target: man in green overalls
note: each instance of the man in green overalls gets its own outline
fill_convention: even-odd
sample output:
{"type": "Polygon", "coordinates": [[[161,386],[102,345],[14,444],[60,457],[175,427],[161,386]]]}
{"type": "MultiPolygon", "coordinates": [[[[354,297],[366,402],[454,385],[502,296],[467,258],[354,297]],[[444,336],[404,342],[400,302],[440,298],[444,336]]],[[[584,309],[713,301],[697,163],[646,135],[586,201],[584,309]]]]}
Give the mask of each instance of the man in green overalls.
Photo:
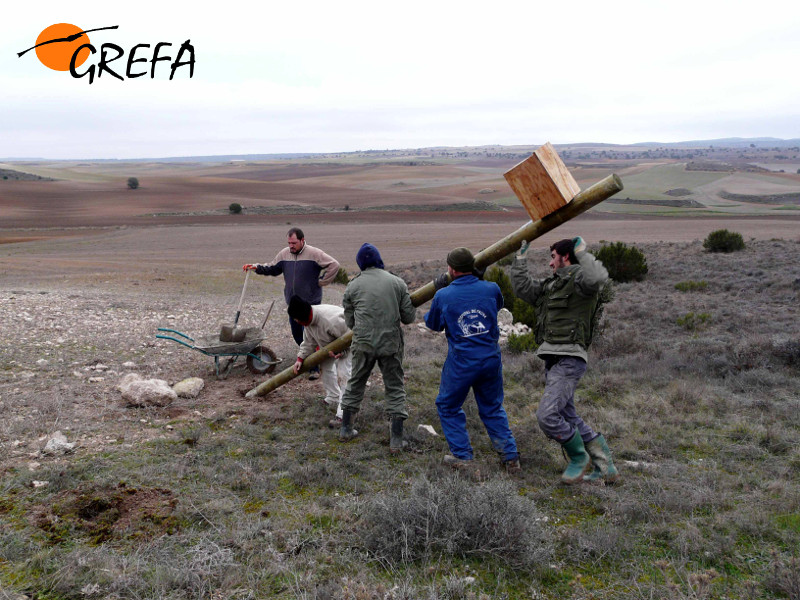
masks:
{"type": "Polygon", "coordinates": [[[407,443],[403,440],[403,424],[407,417],[403,367],[404,341],[401,324],[409,324],[414,321],[416,310],[412,303],[406,283],[400,278],[386,271],[378,249],[366,242],[358,251],[356,261],[361,271],[347,286],[342,300],[345,322],[353,332],[352,348],[353,352],[351,375],[342,398],[343,417],[339,437],[340,441],[349,441],[358,434],[353,424],[363,398],[367,381],[376,363],[381,370],[385,388],[386,412],[390,419],[390,451],[394,453],[401,452],[407,443]]]}

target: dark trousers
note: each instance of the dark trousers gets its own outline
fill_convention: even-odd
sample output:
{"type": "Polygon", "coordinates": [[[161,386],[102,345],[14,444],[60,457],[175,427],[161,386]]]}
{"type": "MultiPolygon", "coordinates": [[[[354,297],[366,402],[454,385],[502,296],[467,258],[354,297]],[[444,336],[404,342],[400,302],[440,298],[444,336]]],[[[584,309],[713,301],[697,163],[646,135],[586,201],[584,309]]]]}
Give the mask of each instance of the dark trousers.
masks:
{"type": "Polygon", "coordinates": [[[569,440],[577,430],[585,444],[594,439],[598,435],[577,413],[574,401],[574,394],[579,381],[586,370],[586,362],[580,357],[548,355],[545,359],[546,381],[545,390],[536,414],[539,426],[546,436],[563,444],[569,440]]]}

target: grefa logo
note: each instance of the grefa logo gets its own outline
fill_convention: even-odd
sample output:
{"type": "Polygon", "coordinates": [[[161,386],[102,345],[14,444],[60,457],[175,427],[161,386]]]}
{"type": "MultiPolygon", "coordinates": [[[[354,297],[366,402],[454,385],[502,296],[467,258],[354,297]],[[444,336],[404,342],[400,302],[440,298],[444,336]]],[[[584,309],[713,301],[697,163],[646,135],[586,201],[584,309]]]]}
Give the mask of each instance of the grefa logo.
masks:
{"type": "Polygon", "coordinates": [[[170,68],[169,79],[171,81],[180,67],[189,67],[189,78],[193,78],[195,62],[194,48],[188,39],[181,44],[174,59],[171,55],[173,43],[160,42],[151,47],[151,44],[136,44],[127,53],[127,60],[122,59],[127,52],[120,46],[111,42],[103,42],[99,50],[90,41],[88,33],[119,29],[118,25],[84,30],[74,25],[66,23],[58,23],[45,28],[39,35],[34,46],[17,54],[20,58],[33,49],[42,64],[55,71],[69,71],[73,78],[83,78],[88,76],[89,85],[106,74],[119,80],[132,79],[145,76],[149,73],[151,79],[156,77],[156,71],[165,71],[168,62],[170,68]],[[93,60],[87,68],[78,71],[91,56],[93,60]]]}

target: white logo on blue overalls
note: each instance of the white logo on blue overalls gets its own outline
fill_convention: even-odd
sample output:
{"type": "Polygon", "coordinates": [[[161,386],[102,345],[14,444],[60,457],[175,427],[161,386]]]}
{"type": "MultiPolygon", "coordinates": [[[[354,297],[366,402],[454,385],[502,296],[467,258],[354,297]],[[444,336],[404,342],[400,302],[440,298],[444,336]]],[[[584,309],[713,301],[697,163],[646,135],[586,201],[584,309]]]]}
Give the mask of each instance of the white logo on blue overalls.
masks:
{"type": "Polygon", "coordinates": [[[458,325],[461,331],[463,337],[470,337],[487,333],[489,331],[484,321],[487,321],[487,315],[483,312],[477,309],[471,309],[461,314],[458,319],[458,325]]]}

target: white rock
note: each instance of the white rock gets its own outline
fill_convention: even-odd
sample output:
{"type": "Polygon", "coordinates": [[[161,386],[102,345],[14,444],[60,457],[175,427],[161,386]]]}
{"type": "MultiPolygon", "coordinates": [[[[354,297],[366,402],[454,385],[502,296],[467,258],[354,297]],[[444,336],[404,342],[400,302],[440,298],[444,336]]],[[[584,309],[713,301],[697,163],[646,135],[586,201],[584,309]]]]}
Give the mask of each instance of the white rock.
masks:
{"type": "Polygon", "coordinates": [[[106,365],[98,363],[99,364],[94,365],[93,370],[98,371],[104,371],[109,369],[110,368],[106,365]]]}
{"type": "Polygon", "coordinates": [[[69,443],[64,435],[61,431],[56,431],[48,441],[43,450],[43,453],[48,454],[63,454],[71,451],[75,448],[75,443],[69,443]]]}
{"type": "Polygon", "coordinates": [[[104,381],[105,378],[100,376],[96,376],[94,377],[90,377],[88,380],[88,382],[92,383],[96,383],[104,381]]]}
{"type": "Polygon", "coordinates": [[[641,461],[634,461],[622,460],[621,465],[631,469],[638,470],[651,470],[656,468],[657,464],[641,461]]]}
{"type": "Polygon", "coordinates": [[[144,379],[136,373],[129,373],[123,377],[117,387],[121,393],[124,400],[131,406],[137,407],[148,406],[164,406],[168,405],[177,399],[177,395],[168,384],[166,381],[157,379],[144,379]]]}
{"type": "Polygon", "coordinates": [[[33,480],[32,483],[33,488],[40,488],[49,485],[49,481],[45,481],[33,480]]]}
{"type": "Polygon", "coordinates": [[[40,359],[36,361],[37,366],[42,367],[44,367],[48,365],[50,363],[45,359],[40,359]]]}
{"type": "Polygon", "coordinates": [[[128,369],[136,369],[137,365],[133,362],[132,361],[128,361],[124,363],[123,362],[122,367],[128,369]]]}
{"type": "Polygon", "coordinates": [[[502,308],[498,313],[498,323],[500,326],[507,325],[511,325],[513,322],[513,316],[511,312],[506,308],[502,308]]]}
{"type": "Polygon", "coordinates": [[[197,377],[190,377],[175,384],[172,388],[178,397],[187,398],[196,398],[204,387],[204,380],[197,377]]]}
{"type": "Polygon", "coordinates": [[[424,424],[418,424],[417,431],[434,437],[438,437],[438,435],[434,428],[430,425],[424,424]]]}
{"type": "Polygon", "coordinates": [[[29,471],[33,472],[41,466],[39,462],[33,461],[28,463],[28,467],[29,471]]]}

